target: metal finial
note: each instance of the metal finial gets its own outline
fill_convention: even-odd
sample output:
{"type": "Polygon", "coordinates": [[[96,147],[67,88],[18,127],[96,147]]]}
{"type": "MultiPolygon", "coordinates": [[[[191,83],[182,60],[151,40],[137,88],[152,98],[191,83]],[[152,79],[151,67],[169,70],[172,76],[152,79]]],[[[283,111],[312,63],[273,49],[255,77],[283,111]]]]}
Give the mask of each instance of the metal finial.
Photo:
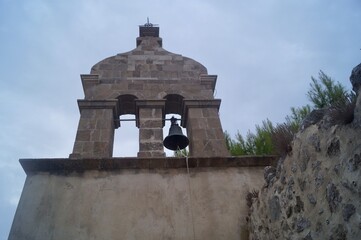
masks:
{"type": "Polygon", "coordinates": [[[153,24],[149,22],[149,17],[147,17],[147,23],[144,24],[145,27],[153,27],[153,24]]]}

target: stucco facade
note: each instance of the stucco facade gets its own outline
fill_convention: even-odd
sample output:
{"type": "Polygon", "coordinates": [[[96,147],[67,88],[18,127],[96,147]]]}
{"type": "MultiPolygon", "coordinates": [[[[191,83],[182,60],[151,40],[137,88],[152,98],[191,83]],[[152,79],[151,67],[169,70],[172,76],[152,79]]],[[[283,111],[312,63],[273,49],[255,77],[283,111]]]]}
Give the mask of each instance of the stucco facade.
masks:
{"type": "Polygon", "coordinates": [[[21,162],[28,175],[11,230],[9,240],[25,239],[29,240],[96,239],[173,239],[249,239],[245,219],[248,213],[245,197],[248,191],[263,186],[263,166],[275,163],[273,157],[245,157],[243,158],[221,158],[215,159],[205,158],[199,159],[189,158],[189,175],[187,171],[185,158],[133,158],[75,160],[61,159],[28,159],[21,162]]]}

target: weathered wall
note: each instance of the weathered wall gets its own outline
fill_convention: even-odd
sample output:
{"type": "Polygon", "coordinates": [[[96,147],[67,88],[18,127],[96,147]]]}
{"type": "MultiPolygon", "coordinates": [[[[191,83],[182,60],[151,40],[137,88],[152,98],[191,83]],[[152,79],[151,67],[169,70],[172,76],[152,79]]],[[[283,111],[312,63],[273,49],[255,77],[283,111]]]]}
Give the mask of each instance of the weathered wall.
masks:
{"type": "Polygon", "coordinates": [[[361,235],[361,114],[361,69],[361,64],[353,70],[351,77],[353,88],[358,94],[353,121],[347,124],[335,124],[335,117],[331,113],[332,109],[324,110],[325,114],[322,119],[313,123],[297,134],[292,144],[292,151],[283,159],[279,161],[277,169],[265,168],[265,178],[267,182],[260,191],[258,197],[254,197],[250,212],[249,223],[252,240],[283,239],[303,239],[307,240],[318,239],[342,240],[349,239],[359,240],[361,235]]]}
{"type": "MultiPolygon", "coordinates": [[[[28,174],[10,234],[9,240],[26,239],[30,240],[73,239],[225,239],[247,239],[247,235],[245,218],[248,212],[245,202],[245,195],[252,187],[259,187],[264,183],[262,178],[264,165],[249,167],[245,166],[237,167],[191,167],[189,179],[186,168],[122,169],[109,171],[89,170],[79,173],[67,171],[56,171],[56,168],[64,168],[63,164],[71,164],[77,172],[81,164],[73,160],[64,160],[53,163],[49,160],[43,164],[41,160],[34,159],[31,163],[43,165],[50,171],[33,173],[35,167],[23,165],[28,174]]],[[[247,165],[247,159],[224,160],[236,165],[247,165]]],[[[222,161],[214,159],[205,159],[207,165],[213,160],[214,165],[224,165],[222,161]]],[[[179,159],[182,163],[173,162],[184,166],[183,159],[179,159]]],[[[151,165],[152,159],[146,159],[151,165]]],[[[101,160],[96,160],[100,167],[101,160]]],[[[191,160],[190,165],[194,165],[191,160]]]]}
{"type": "Polygon", "coordinates": [[[270,179],[269,185],[261,189],[258,199],[254,199],[251,209],[250,224],[253,240],[280,239],[360,239],[361,233],[361,151],[361,129],[348,126],[335,126],[328,129],[320,128],[316,125],[312,125],[296,137],[292,146],[292,155],[286,157],[283,163],[281,162],[277,171],[277,177],[270,179]]]}

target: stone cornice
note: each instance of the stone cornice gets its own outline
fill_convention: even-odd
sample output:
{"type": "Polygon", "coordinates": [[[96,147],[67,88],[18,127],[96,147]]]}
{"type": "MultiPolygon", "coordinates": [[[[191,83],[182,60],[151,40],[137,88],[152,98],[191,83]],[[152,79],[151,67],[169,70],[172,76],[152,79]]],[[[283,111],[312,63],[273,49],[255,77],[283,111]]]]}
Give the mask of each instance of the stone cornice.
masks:
{"type": "Polygon", "coordinates": [[[139,109],[141,108],[162,109],[162,116],[163,126],[164,128],[165,122],[164,120],[165,116],[165,106],[166,100],[162,100],[164,99],[160,100],[135,100],[136,110],[136,126],[139,127],[139,109]]]}
{"type": "Polygon", "coordinates": [[[188,112],[189,108],[217,108],[217,110],[219,110],[221,102],[221,100],[219,99],[212,99],[208,100],[183,100],[182,107],[182,118],[181,125],[182,127],[186,127],[187,126],[188,112]]]}
{"type": "MultiPolygon", "coordinates": [[[[110,100],[88,100],[78,99],[77,101],[80,112],[80,114],[83,109],[112,109],[113,111],[113,118],[116,119],[119,117],[118,108],[118,100],[114,99],[110,100]]],[[[114,123],[116,128],[118,128],[120,126],[120,122],[119,121],[115,121],[114,123]]]]}
{"type": "Polygon", "coordinates": [[[83,88],[84,93],[86,96],[87,97],[88,90],[97,85],[100,83],[99,76],[100,75],[94,74],[82,74],[80,75],[83,88]]]}
{"type": "MultiPolygon", "coordinates": [[[[27,175],[41,172],[45,172],[57,174],[69,174],[73,172],[82,172],[94,170],[103,171],[113,171],[125,169],[163,169],[186,168],[186,157],[177,158],[175,157],[151,158],[132,158],[129,157],[125,158],[81,159],[56,158],[52,159],[20,159],[19,161],[27,175]]],[[[276,156],[270,155],[268,156],[253,156],[231,157],[204,157],[206,158],[189,157],[188,160],[189,168],[195,169],[200,168],[229,168],[234,167],[238,168],[251,167],[262,167],[271,165],[275,167],[278,157],[276,156]]]]}
{"type": "Polygon", "coordinates": [[[202,85],[203,85],[207,87],[207,88],[212,90],[214,93],[215,89],[215,88],[217,80],[217,75],[209,75],[204,74],[200,75],[201,86],[202,85]]]}

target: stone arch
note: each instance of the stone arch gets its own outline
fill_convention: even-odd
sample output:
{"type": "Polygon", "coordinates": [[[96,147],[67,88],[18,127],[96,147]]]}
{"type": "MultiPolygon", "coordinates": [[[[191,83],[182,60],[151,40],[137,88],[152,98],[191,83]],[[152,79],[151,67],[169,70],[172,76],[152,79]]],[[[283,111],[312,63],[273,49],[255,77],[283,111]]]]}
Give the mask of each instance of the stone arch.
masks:
{"type": "MultiPolygon", "coordinates": [[[[95,98],[98,98],[103,97],[100,99],[118,99],[119,97],[128,95],[133,96],[138,100],[139,99],[144,99],[146,98],[143,93],[134,91],[123,90],[121,91],[112,91],[107,95],[102,96],[98,95],[97,94],[95,98]]],[[[114,87],[120,87],[115,84],[111,86],[114,87]]]]}
{"type": "Polygon", "coordinates": [[[139,98],[131,94],[124,94],[117,97],[118,103],[118,110],[119,116],[127,114],[136,114],[136,106],[135,102],[139,98]]]}
{"type": "Polygon", "coordinates": [[[166,99],[165,106],[165,114],[169,114],[173,113],[177,114],[182,115],[182,105],[184,97],[178,94],[169,94],[164,97],[165,101],[166,99]]]}

